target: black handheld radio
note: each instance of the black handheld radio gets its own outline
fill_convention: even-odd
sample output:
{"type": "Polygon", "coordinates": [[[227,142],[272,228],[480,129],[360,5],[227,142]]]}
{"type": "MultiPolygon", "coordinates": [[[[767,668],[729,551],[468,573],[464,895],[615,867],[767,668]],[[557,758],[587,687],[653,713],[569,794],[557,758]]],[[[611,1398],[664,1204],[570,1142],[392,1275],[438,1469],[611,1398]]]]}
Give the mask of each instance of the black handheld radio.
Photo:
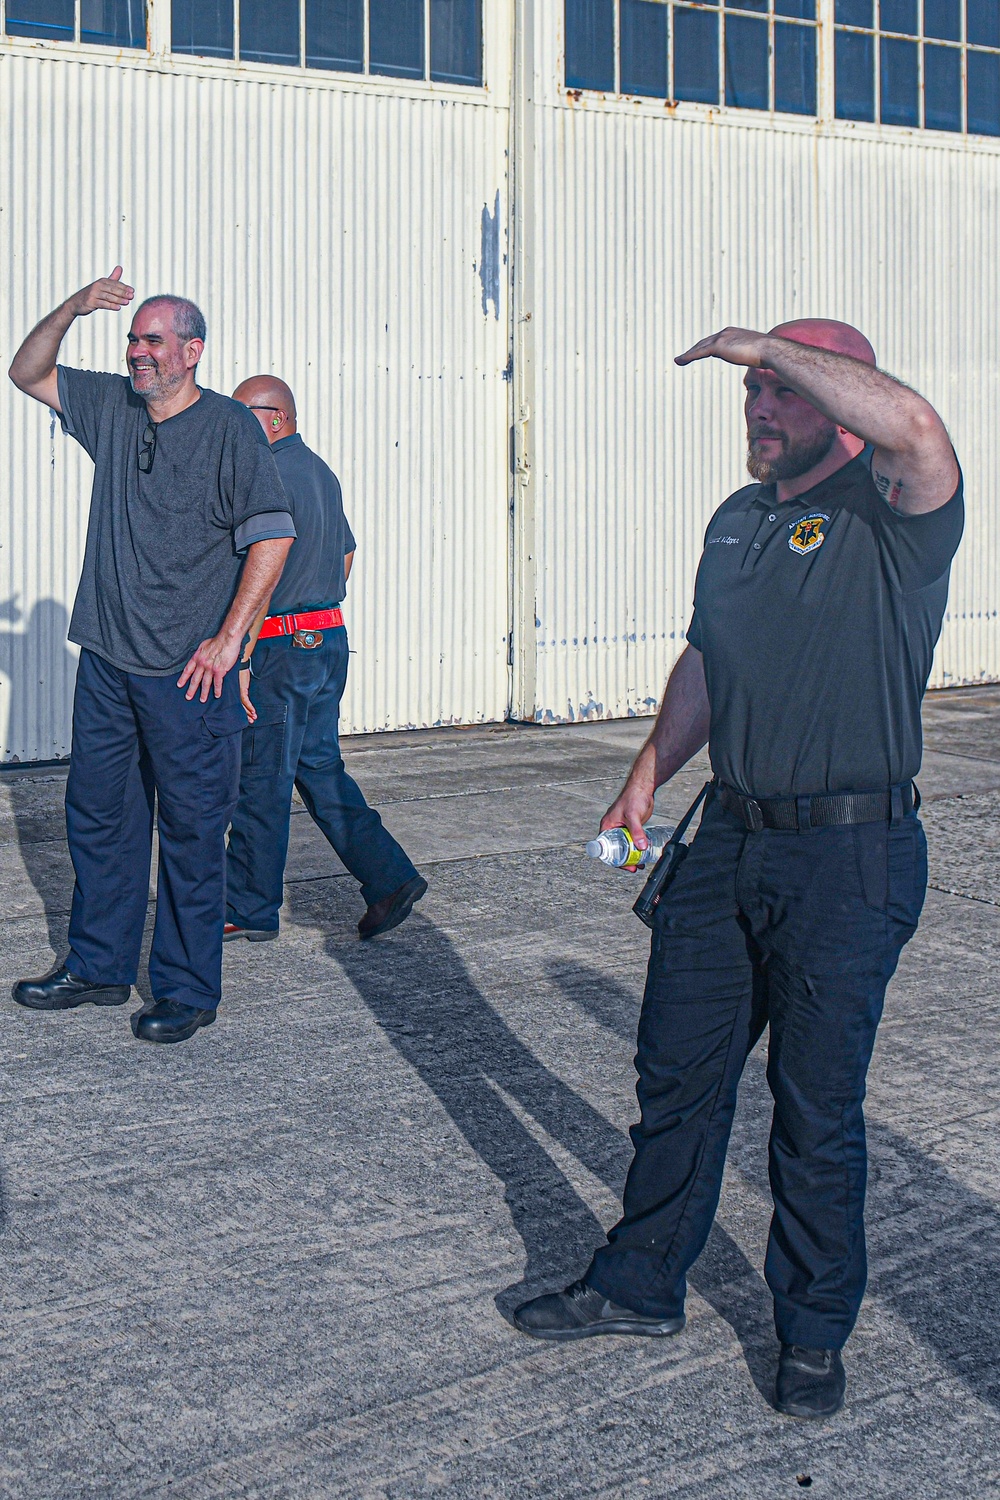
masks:
{"type": "Polygon", "coordinates": [[[639,896],[633,906],[634,913],[647,927],[652,928],[656,910],[662,897],[688,852],[689,846],[681,841],[695,813],[713,786],[710,780],[704,786],[676,828],[651,872],[639,896]]]}

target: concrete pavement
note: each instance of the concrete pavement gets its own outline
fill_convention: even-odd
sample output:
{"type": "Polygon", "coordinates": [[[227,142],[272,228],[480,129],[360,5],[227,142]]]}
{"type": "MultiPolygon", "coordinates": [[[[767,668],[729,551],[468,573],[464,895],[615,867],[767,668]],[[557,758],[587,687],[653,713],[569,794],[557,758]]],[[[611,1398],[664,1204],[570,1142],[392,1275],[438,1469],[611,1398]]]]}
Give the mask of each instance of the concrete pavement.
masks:
{"type": "MultiPolygon", "coordinates": [[[[517,1299],[577,1275],[617,1208],[635,1105],[631,1060],[647,943],[629,908],[636,884],[585,860],[581,849],[649,726],[645,721],[382,736],[350,743],[349,767],[432,882],[413,919],[375,944],[357,943],[358,893],[303,811],[295,815],[282,940],[226,948],[226,999],[217,1024],[180,1048],[135,1044],[123,1009],[37,1016],[0,1001],[4,1051],[0,1316],[0,1494],[13,1500],[314,1500],[318,1497],[528,1496],[815,1497],[986,1497],[1000,1493],[1000,1179],[996,1149],[1000,926],[1000,689],[929,699],[924,794],[933,881],[924,920],[892,987],[870,1081],[869,1294],[848,1353],[849,1405],[820,1430],[778,1418],[766,1403],[776,1350],[761,1266],[768,1219],[766,1147],[769,1107],[760,1048],[748,1066],[717,1225],[692,1277],[688,1329],[674,1341],[607,1339],[554,1348],[522,1339],[504,1320],[517,1299]]],[[[62,832],[62,773],[24,770],[0,777],[0,940],[7,977],[42,971],[63,951],[71,878],[62,832]]],[[[706,772],[694,764],[662,800],[667,815],[681,812],[706,772]]]]}

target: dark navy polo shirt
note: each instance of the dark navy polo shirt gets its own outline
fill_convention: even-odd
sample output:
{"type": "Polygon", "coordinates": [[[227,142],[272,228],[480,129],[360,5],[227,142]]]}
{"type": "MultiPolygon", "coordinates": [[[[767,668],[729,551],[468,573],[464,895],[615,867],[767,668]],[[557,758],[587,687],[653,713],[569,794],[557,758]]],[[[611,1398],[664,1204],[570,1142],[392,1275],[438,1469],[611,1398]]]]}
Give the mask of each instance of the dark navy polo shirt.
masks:
{"type": "Polygon", "coordinates": [[[346,594],[345,554],[355,550],[356,542],[344,514],[340,482],[330,468],[306,446],[298,433],[270,445],[281,482],[294,509],[297,539],[290,550],[285,566],[268,608],[271,616],[341,602],[346,594]]]}
{"type": "Polygon", "coordinates": [[[878,494],[871,475],[871,449],[867,450],[805,494],[778,504],[774,485],[750,484],[729,497],[711,518],[696,582],[695,609],[687,640],[703,654],[711,717],[709,749],[713,770],[725,782],[756,798],[884,788],[906,782],[918,773],[922,749],[920,707],[947,601],[950,566],[965,524],[962,480],[953,498],[935,511],[909,517],[894,511],[878,494]]]}

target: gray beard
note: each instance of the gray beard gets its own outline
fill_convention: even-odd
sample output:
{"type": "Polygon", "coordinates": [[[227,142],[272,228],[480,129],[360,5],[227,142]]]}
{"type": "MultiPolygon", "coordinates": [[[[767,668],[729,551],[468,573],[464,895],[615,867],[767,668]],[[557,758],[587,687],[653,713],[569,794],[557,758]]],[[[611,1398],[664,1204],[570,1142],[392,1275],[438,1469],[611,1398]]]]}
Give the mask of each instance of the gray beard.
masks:
{"type": "Polygon", "coordinates": [[[782,438],[782,453],[777,459],[765,460],[755,454],[753,439],[748,442],[747,469],[752,478],[764,484],[782,480],[795,479],[806,473],[828,455],[836,439],[837,429],[832,423],[828,430],[809,442],[803,441],[793,444],[782,438]]]}
{"type": "Polygon", "coordinates": [[[139,395],[144,400],[160,401],[174,393],[183,382],[186,371],[174,376],[164,376],[157,370],[152,384],[146,389],[141,391],[136,390],[134,379],[130,371],[129,377],[134,393],[139,395]]]}

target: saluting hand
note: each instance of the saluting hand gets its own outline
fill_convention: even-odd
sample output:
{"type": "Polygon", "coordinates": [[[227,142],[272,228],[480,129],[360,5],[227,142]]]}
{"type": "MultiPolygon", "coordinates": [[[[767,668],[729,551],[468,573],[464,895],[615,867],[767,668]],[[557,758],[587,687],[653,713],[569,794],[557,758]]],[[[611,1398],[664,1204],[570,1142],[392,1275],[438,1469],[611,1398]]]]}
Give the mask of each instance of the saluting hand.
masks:
{"type": "Polygon", "coordinates": [[[82,289],[70,299],[70,306],[75,316],[86,316],[96,310],[119,311],[135,297],[134,289],[121,280],[123,270],[122,266],[116,266],[108,277],[99,279],[82,289]]]}
{"type": "Polygon", "coordinates": [[[698,360],[715,357],[735,365],[758,368],[766,363],[764,351],[768,336],[759,332],[735,327],[728,327],[699,341],[681,355],[675,357],[675,363],[681,367],[698,360]]]}

